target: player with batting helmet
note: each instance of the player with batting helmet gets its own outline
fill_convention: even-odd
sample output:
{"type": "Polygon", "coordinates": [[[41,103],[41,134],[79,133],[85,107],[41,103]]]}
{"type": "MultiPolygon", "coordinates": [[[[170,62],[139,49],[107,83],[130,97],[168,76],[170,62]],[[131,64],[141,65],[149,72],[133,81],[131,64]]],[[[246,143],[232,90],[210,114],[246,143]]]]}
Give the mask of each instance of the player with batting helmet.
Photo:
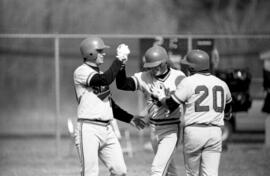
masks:
{"type": "Polygon", "coordinates": [[[197,176],[201,175],[210,176],[217,176],[222,148],[222,130],[221,128],[224,124],[224,118],[230,119],[231,115],[231,103],[232,99],[230,91],[226,83],[215,76],[210,74],[209,69],[209,57],[207,53],[201,50],[191,50],[182,61],[182,64],[186,64],[190,73],[190,76],[186,77],[177,87],[176,91],[170,97],[166,97],[165,91],[158,87],[153,87],[153,96],[157,97],[161,103],[166,105],[171,111],[178,105],[183,104],[185,109],[183,122],[184,128],[183,147],[186,172],[187,176],[197,176]]]}
{"type": "Polygon", "coordinates": [[[162,87],[166,90],[166,95],[169,96],[173,93],[176,88],[176,86],[185,76],[183,72],[170,68],[167,63],[168,59],[168,55],[166,50],[160,46],[156,45],[146,50],[144,57],[144,64],[143,66],[145,71],[139,72],[128,78],[126,75],[125,69],[120,70],[116,78],[117,88],[127,91],[134,91],[139,90],[143,92],[145,96],[145,100],[147,103],[146,111],[148,112],[147,116],[149,120],[151,132],[151,141],[153,150],[155,154],[152,164],[151,171],[151,176],[162,176],[167,175],[176,176],[177,174],[175,165],[172,157],[176,149],[178,142],[179,138],[180,118],[180,109],[178,105],[174,110],[175,111],[170,111],[164,106],[159,103],[155,97],[151,96],[151,87],[155,85],[162,87]]]}
{"type": "Polygon", "coordinates": [[[122,176],[126,175],[127,171],[122,152],[119,142],[112,128],[111,123],[114,118],[118,119],[125,122],[134,124],[142,128],[144,127],[144,122],[123,110],[112,100],[109,86],[114,80],[120,69],[126,61],[129,50],[126,44],[119,45],[117,49],[117,54],[116,58],[112,63],[109,69],[103,73],[100,71],[99,67],[104,61],[105,54],[104,49],[108,48],[100,37],[90,37],[82,40],[80,47],[81,54],[84,60],[83,64],[78,67],[74,72],[74,82],[76,97],[78,101],[78,108],[77,112],[78,120],[78,130],[77,141],[79,141],[79,151],[81,162],[82,172],[80,173],[84,176],[98,176],[99,168],[98,170],[99,157],[109,169],[111,175],[122,176]]]}

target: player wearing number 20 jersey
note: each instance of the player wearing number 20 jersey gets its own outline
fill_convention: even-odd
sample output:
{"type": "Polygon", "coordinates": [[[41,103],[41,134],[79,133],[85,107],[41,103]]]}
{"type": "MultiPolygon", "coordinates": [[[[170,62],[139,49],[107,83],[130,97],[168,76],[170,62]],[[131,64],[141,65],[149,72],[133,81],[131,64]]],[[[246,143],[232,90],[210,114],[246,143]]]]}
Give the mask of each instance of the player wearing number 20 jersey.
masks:
{"type": "Polygon", "coordinates": [[[229,103],[232,100],[230,91],[226,83],[214,76],[209,74],[203,74],[198,73],[186,78],[178,85],[177,90],[172,96],[173,99],[180,104],[181,102],[185,103],[185,107],[184,126],[189,126],[197,124],[203,124],[207,125],[220,126],[220,127],[224,125],[224,121],[223,121],[225,105],[229,103]]]}
{"type": "Polygon", "coordinates": [[[187,176],[197,176],[200,172],[204,172],[204,175],[208,176],[217,176],[220,158],[220,154],[222,149],[222,132],[221,128],[224,124],[224,114],[225,106],[232,101],[231,94],[228,87],[225,82],[210,74],[197,73],[189,77],[186,77],[178,86],[176,92],[171,96],[173,100],[179,103],[179,104],[184,103],[184,121],[183,119],[184,127],[184,157],[187,176]]]}
{"type": "Polygon", "coordinates": [[[199,175],[200,170],[206,174],[204,175],[218,175],[218,170],[220,157],[220,153],[222,149],[222,133],[221,128],[224,124],[224,115],[225,105],[231,102],[232,98],[228,87],[225,82],[212,75],[208,74],[197,73],[186,78],[179,84],[175,93],[171,96],[173,100],[179,103],[179,104],[184,103],[184,121],[183,119],[184,127],[184,155],[187,175],[194,176],[199,175]]]}
{"type": "Polygon", "coordinates": [[[184,126],[183,147],[185,166],[187,176],[197,176],[201,175],[208,176],[217,176],[222,148],[222,132],[221,128],[224,124],[224,118],[230,118],[232,96],[226,83],[213,75],[210,74],[209,69],[209,57],[207,53],[201,50],[191,50],[181,62],[187,65],[191,76],[184,78],[177,87],[175,93],[172,94],[170,98],[164,98],[164,94],[160,94],[159,92],[164,92],[156,89],[152,95],[156,97],[172,111],[176,105],[183,104],[184,108],[184,119],[182,122],[184,126]]]}

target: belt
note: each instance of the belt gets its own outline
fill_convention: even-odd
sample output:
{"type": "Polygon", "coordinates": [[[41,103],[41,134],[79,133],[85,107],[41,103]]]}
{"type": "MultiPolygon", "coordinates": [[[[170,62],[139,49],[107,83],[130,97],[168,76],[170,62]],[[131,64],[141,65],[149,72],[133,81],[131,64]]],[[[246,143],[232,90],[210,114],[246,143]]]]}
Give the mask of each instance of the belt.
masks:
{"type": "Polygon", "coordinates": [[[105,127],[109,125],[110,125],[110,120],[104,120],[106,121],[95,119],[79,119],[76,121],[86,123],[96,124],[95,125],[105,126],[105,127]]]}
{"type": "Polygon", "coordinates": [[[151,118],[149,122],[151,122],[149,123],[156,126],[171,125],[176,124],[180,124],[180,120],[178,119],[153,119],[151,118]]]}
{"type": "Polygon", "coordinates": [[[221,127],[221,126],[214,124],[200,123],[195,123],[187,125],[184,127],[190,127],[188,126],[197,127],[221,127]]]}

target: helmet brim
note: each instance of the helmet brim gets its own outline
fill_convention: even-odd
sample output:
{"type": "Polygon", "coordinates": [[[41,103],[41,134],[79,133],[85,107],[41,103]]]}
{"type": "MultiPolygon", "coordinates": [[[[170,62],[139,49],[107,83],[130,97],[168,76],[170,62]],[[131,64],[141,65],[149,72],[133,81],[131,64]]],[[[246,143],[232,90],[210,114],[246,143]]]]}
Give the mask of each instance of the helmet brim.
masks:
{"type": "Polygon", "coordinates": [[[194,66],[193,65],[193,64],[187,61],[185,56],[184,59],[183,59],[179,62],[184,65],[194,66]]]}
{"type": "Polygon", "coordinates": [[[187,65],[191,64],[186,60],[184,59],[179,62],[182,64],[187,65]]]}
{"type": "Polygon", "coordinates": [[[99,49],[106,49],[111,47],[107,45],[106,45],[105,45],[101,48],[99,49]]]}
{"type": "Polygon", "coordinates": [[[143,66],[145,68],[151,68],[156,67],[162,63],[162,61],[158,61],[154,62],[145,62],[143,66]]]}

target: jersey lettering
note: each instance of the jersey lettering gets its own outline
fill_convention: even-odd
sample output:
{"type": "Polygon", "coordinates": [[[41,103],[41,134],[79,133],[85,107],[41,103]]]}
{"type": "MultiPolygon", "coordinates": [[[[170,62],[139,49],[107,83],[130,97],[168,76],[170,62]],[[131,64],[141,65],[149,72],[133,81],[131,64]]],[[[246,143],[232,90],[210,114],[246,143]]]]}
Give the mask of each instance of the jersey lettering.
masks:
{"type": "MultiPolygon", "coordinates": [[[[209,106],[211,105],[201,105],[201,104],[209,95],[209,91],[207,87],[203,85],[198,85],[195,90],[195,94],[200,94],[198,93],[202,92],[202,94],[195,102],[195,112],[208,112],[209,110],[209,106]]],[[[216,112],[222,113],[224,110],[224,89],[220,86],[214,86],[212,90],[213,96],[213,108],[215,111],[216,112]],[[220,98],[218,98],[218,94],[220,91],[220,98]],[[219,105],[221,106],[218,106],[219,105]]]]}

